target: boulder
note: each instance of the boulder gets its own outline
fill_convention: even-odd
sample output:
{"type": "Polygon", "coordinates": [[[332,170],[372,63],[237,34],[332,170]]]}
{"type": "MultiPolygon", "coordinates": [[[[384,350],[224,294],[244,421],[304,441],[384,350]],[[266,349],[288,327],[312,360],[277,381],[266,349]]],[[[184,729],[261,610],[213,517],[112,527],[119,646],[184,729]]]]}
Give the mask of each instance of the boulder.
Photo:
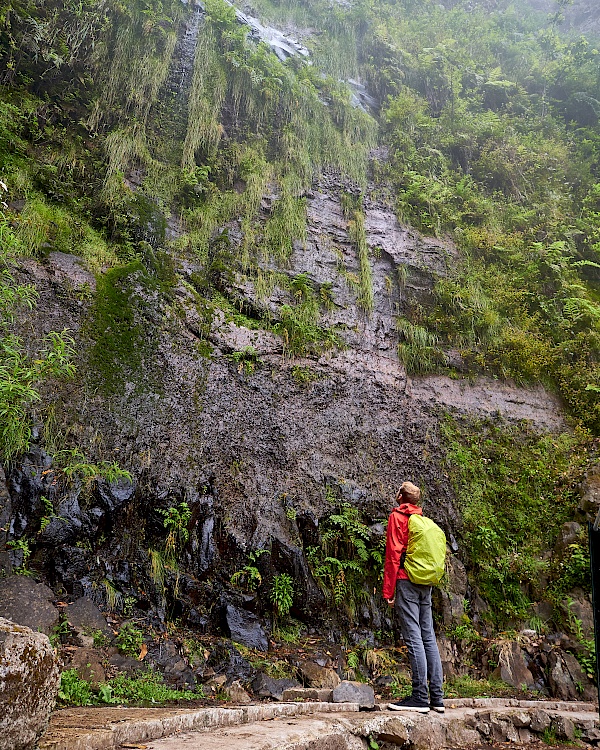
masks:
{"type": "Polygon", "coordinates": [[[527,666],[523,652],[518,642],[513,641],[502,646],[499,655],[497,668],[492,675],[495,679],[499,679],[516,688],[521,688],[525,686],[530,688],[534,686],[535,682],[533,675],[527,666]]]}
{"type": "Polygon", "coordinates": [[[83,679],[91,683],[95,687],[102,683],[106,682],[106,675],[101,663],[102,659],[102,654],[94,648],[78,648],[72,653],[70,667],[77,670],[78,675],[83,679]]]}
{"type": "Polygon", "coordinates": [[[536,733],[542,733],[551,726],[551,719],[548,713],[541,709],[535,709],[530,712],[530,721],[529,728],[536,733]]]}
{"type": "Polygon", "coordinates": [[[575,726],[572,720],[564,716],[556,716],[552,722],[552,728],[557,739],[569,742],[575,741],[575,726]]]}
{"type": "Polygon", "coordinates": [[[510,719],[516,728],[528,728],[531,723],[531,716],[525,711],[519,711],[514,713],[510,714],[510,719]]]}
{"type": "MultiPolygon", "coordinates": [[[[362,722],[362,735],[376,737],[378,743],[389,743],[390,747],[399,748],[413,746],[414,735],[409,724],[401,719],[382,712],[371,715],[366,721],[362,722]]],[[[430,740],[433,727],[430,724],[427,728],[430,734],[430,740]]],[[[429,742],[425,747],[439,746],[429,742]]]]}
{"type": "Polygon", "coordinates": [[[238,705],[242,705],[250,703],[251,699],[249,695],[243,687],[240,681],[236,680],[230,686],[225,688],[225,691],[232,703],[238,705]]]}
{"type": "Polygon", "coordinates": [[[225,629],[227,634],[234,642],[239,643],[249,648],[264,651],[268,651],[268,640],[262,625],[258,617],[250,612],[239,608],[231,604],[227,604],[225,610],[225,629]]]}
{"type": "Polygon", "coordinates": [[[279,701],[283,700],[284,691],[300,687],[300,683],[292,679],[275,679],[263,673],[259,673],[253,681],[251,685],[254,694],[260,697],[267,698],[272,698],[279,701]]]}
{"type": "Polygon", "coordinates": [[[352,681],[342,681],[333,691],[333,703],[358,703],[360,707],[367,708],[374,708],[374,690],[370,685],[363,683],[352,681]]]}
{"type": "Polygon", "coordinates": [[[92,635],[99,631],[108,639],[112,640],[114,636],[113,632],[107,623],[105,617],[93,601],[86,597],[81,597],[68,606],[65,614],[69,623],[74,629],[87,635],[92,635]]]}
{"type": "Polygon", "coordinates": [[[51,604],[55,597],[53,591],[45,585],[37,583],[29,577],[17,575],[12,575],[0,580],[0,618],[5,618],[15,623],[49,635],[58,621],[59,614],[58,609],[51,604]]]}
{"type": "Polygon", "coordinates": [[[577,659],[571,654],[558,649],[553,649],[548,655],[548,680],[553,697],[567,701],[587,700],[594,701],[598,698],[596,689],[584,673],[577,659]]]}
{"type": "Polygon", "coordinates": [[[34,632],[30,629],[16,624],[0,617],[0,750],[32,750],[47,726],[50,713],[54,705],[60,682],[60,674],[56,655],[46,635],[34,632]]]}
{"type": "Polygon", "coordinates": [[[322,667],[315,663],[310,661],[302,661],[299,665],[299,670],[304,681],[309,687],[318,688],[325,688],[334,689],[340,684],[341,680],[338,674],[332,669],[322,667]]]}
{"type": "Polygon", "coordinates": [[[158,648],[151,646],[148,656],[151,657],[152,661],[160,666],[165,682],[180,689],[194,688],[196,683],[196,677],[186,658],[182,654],[177,645],[171,640],[160,641],[158,648]]]}
{"type": "Polygon", "coordinates": [[[492,713],[490,716],[490,725],[493,739],[499,742],[504,742],[519,743],[519,732],[509,717],[504,716],[492,713]]]}

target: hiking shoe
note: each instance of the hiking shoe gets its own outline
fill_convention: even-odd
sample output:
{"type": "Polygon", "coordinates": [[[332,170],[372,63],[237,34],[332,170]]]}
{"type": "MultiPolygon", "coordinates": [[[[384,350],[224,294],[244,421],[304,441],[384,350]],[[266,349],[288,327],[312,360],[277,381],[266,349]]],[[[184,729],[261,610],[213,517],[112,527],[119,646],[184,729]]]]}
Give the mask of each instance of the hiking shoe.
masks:
{"type": "Polygon", "coordinates": [[[430,710],[428,703],[424,701],[420,701],[416,700],[411,697],[408,697],[401,701],[390,703],[388,705],[388,709],[396,711],[412,711],[422,713],[428,713],[430,710]]]}
{"type": "Polygon", "coordinates": [[[445,713],[445,707],[443,703],[442,704],[434,705],[435,704],[430,704],[430,708],[434,711],[438,713],[445,713]]]}

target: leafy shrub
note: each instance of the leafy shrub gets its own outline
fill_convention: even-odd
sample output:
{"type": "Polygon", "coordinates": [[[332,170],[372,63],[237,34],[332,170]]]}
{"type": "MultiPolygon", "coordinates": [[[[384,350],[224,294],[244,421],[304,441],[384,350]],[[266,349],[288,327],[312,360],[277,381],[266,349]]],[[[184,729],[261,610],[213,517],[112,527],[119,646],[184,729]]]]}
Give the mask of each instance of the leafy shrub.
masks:
{"type": "Polygon", "coordinates": [[[122,625],[116,638],[117,647],[121,653],[131,656],[138,656],[140,652],[143,642],[143,632],[139,629],[135,627],[132,623],[127,622],[122,625]]]}
{"type": "Polygon", "coordinates": [[[184,700],[196,700],[203,697],[202,687],[196,691],[171,689],[165,684],[161,675],[153,669],[149,669],[144,672],[130,677],[123,673],[94,690],[89,682],[80,678],[75,669],[69,669],[62,672],[60,689],[58,695],[59,700],[63,705],[78,706],[101,705],[106,703],[115,704],[153,704],[184,700]]]}
{"type": "Polygon", "coordinates": [[[90,683],[80,678],[76,669],[69,669],[61,672],[61,681],[58,696],[59,701],[67,705],[80,706],[92,705],[94,701],[93,691],[90,683]]]}

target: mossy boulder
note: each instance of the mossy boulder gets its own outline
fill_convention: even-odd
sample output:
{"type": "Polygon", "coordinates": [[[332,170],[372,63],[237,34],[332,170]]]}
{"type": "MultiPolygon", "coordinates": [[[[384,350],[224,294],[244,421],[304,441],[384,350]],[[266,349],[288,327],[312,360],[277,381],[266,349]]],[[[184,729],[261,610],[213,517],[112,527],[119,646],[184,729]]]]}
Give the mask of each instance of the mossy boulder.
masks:
{"type": "Polygon", "coordinates": [[[47,636],[0,617],[0,750],[29,750],[34,747],[47,726],[50,713],[54,706],[60,683],[60,674],[56,655],[47,636]]]}

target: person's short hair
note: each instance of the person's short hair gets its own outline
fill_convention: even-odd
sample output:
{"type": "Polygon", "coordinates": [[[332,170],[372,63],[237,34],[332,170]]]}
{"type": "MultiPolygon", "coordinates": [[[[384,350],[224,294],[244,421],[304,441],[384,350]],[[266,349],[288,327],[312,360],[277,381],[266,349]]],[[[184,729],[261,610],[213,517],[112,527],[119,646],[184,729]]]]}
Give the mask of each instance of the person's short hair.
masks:
{"type": "Polygon", "coordinates": [[[417,486],[410,482],[404,482],[401,486],[399,491],[403,498],[404,499],[412,503],[416,503],[420,501],[421,495],[421,491],[417,486]]]}

